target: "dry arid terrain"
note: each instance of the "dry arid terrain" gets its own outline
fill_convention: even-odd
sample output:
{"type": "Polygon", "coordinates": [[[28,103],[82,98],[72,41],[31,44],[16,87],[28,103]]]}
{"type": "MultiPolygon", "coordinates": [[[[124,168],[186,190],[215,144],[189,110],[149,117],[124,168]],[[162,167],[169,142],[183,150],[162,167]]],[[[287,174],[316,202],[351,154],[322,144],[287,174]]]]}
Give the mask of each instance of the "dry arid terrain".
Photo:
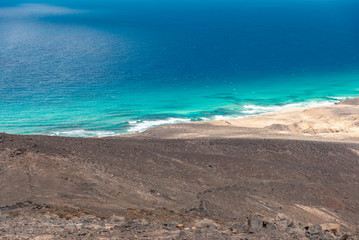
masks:
{"type": "Polygon", "coordinates": [[[355,99],[333,106],[309,109],[298,109],[243,119],[209,123],[183,124],[163,126],[142,133],[110,138],[74,138],[43,136],[21,136],[0,134],[0,239],[342,239],[358,239],[359,211],[359,144],[356,132],[359,125],[359,108],[355,99]]]}

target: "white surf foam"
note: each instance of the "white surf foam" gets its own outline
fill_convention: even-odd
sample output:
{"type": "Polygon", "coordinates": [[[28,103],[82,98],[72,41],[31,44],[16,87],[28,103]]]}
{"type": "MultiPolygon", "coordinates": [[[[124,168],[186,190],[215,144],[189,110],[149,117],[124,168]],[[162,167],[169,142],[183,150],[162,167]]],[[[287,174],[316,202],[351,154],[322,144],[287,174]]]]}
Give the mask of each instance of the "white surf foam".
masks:
{"type": "MultiPolygon", "coordinates": [[[[200,121],[209,121],[228,120],[242,118],[248,116],[258,115],[273,112],[297,108],[307,107],[311,107],[328,106],[333,104],[337,101],[348,98],[334,97],[332,98],[337,100],[321,101],[316,101],[295,103],[278,106],[271,106],[249,105],[245,105],[243,110],[234,113],[230,115],[217,115],[209,117],[199,117],[200,121]]],[[[191,118],[178,118],[170,117],[170,118],[159,120],[137,120],[129,121],[128,123],[130,127],[127,131],[127,133],[131,133],[142,132],[150,128],[161,125],[191,122],[191,118]]],[[[113,131],[95,131],[80,129],[75,130],[65,131],[56,131],[51,133],[50,135],[58,136],[81,137],[104,137],[113,136],[124,133],[117,133],[113,131]]]]}
{"type": "Polygon", "coordinates": [[[334,100],[345,100],[351,98],[349,97],[327,97],[334,100]]]}
{"type": "Polygon", "coordinates": [[[140,121],[140,120],[135,122],[133,121],[129,122],[130,126],[131,126],[128,130],[129,133],[141,132],[146,130],[152,127],[167,124],[171,124],[180,123],[189,122],[192,120],[188,118],[169,118],[162,120],[144,121],[140,121]]]}
{"type": "Polygon", "coordinates": [[[208,117],[202,117],[198,118],[202,121],[206,121],[204,122],[208,121],[211,121],[212,119],[208,117]]]}
{"type": "Polygon", "coordinates": [[[297,108],[307,107],[311,107],[328,106],[333,104],[337,101],[319,101],[321,102],[316,101],[313,101],[309,102],[305,102],[288,104],[280,106],[268,106],[250,105],[246,105],[243,107],[247,110],[242,110],[241,112],[248,115],[256,115],[260,114],[273,112],[297,108]]]}
{"type": "Polygon", "coordinates": [[[77,137],[105,137],[112,136],[116,135],[116,133],[111,131],[93,131],[89,130],[77,129],[78,130],[60,131],[56,131],[49,135],[58,136],[77,137]]]}
{"type": "Polygon", "coordinates": [[[228,120],[233,119],[233,116],[227,116],[219,115],[215,115],[213,120],[215,121],[224,120],[228,120]]]}

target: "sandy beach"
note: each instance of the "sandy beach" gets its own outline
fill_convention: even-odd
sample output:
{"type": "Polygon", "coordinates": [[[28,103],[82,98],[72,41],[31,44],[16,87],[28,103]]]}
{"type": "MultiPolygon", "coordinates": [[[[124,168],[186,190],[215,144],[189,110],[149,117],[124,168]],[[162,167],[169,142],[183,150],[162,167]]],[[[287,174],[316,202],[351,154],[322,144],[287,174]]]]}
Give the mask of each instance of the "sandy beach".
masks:
{"type": "Polygon", "coordinates": [[[355,142],[359,141],[359,110],[358,99],[354,99],[344,100],[335,104],[328,104],[328,106],[301,108],[297,108],[231,120],[225,120],[184,124],[180,124],[166,125],[150,129],[142,133],[131,134],[124,136],[149,137],[169,139],[218,138],[232,138],[289,139],[323,141],[329,141],[334,142],[338,141],[345,142],[355,142]]]}
{"type": "Polygon", "coordinates": [[[332,106],[289,110],[240,119],[214,122],[167,125],[153,128],[141,133],[109,138],[76,138],[41,136],[0,135],[0,235],[12,240],[17,236],[34,239],[136,239],[358,239],[359,209],[359,110],[358,99],[351,99],[332,106]]]}

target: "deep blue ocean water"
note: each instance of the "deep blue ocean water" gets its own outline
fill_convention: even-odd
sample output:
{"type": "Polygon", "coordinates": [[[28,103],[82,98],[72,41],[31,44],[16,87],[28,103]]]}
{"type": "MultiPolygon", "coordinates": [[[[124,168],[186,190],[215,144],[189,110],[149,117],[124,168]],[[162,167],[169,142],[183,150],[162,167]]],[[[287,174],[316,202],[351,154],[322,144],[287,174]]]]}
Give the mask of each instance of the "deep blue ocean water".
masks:
{"type": "Polygon", "coordinates": [[[158,124],[231,118],[258,114],[287,108],[331,103],[343,98],[359,96],[359,1],[355,0],[192,0],[151,0],[105,0],[99,1],[71,0],[41,0],[37,1],[15,0],[0,0],[0,132],[19,134],[41,134],[71,136],[102,136],[141,131],[158,124]]]}

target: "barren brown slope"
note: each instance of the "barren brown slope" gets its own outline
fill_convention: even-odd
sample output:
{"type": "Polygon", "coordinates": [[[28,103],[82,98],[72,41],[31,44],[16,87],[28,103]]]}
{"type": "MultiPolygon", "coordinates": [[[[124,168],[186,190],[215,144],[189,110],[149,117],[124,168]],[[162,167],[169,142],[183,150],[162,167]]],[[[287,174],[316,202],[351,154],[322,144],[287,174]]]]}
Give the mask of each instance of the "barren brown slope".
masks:
{"type": "Polygon", "coordinates": [[[0,210],[15,209],[25,202],[54,209],[70,209],[74,212],[87,212],[103,216],[118,214],[134,214],[138,217],[149,212],[136,211],[142,209],[163,209],[151,213],[152,219],[173,218],[180,218],[184,221],[190,221],[196,214],[223,221],[246,218],[250,213],[259,213],[265,216],[273,217],[279,212],[286,213],[299,221],[316,223],[331,222],[338,222],[345,226],[353,225],[359,221],[359,145],[353,144],[279,140],[234,139],[190,140],[167,140],[124,138],[102,139],[89,139],[36,136],[19,136],[0,134],[0,210]]]}

